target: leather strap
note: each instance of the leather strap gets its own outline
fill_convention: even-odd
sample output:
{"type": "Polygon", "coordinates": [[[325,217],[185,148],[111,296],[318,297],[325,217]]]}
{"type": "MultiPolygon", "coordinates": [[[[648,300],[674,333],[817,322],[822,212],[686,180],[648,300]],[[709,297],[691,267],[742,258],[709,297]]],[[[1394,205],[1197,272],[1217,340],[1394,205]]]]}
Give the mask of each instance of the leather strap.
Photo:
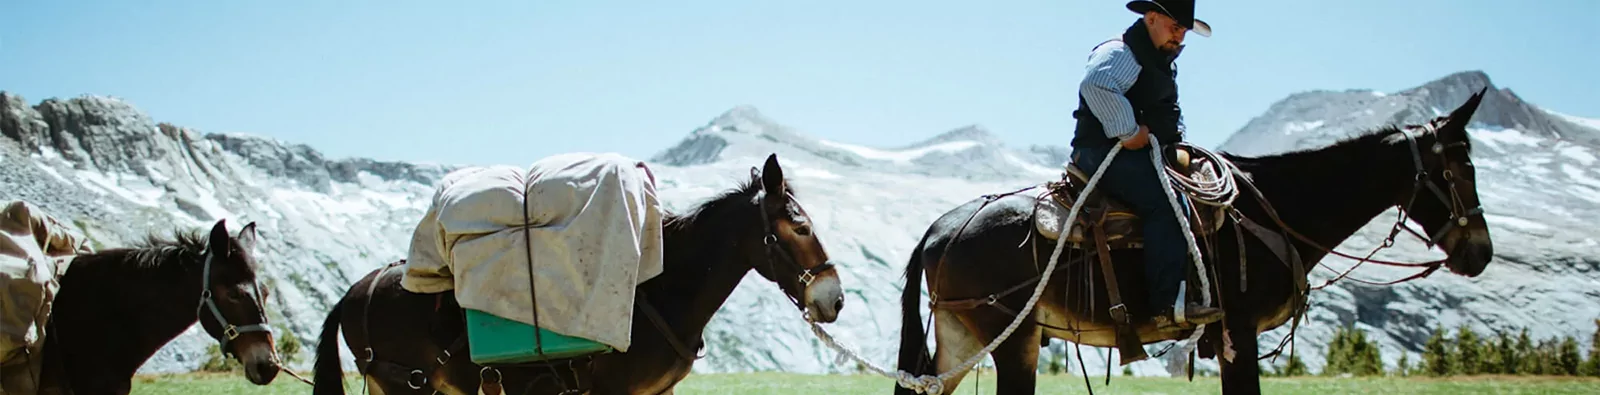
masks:
{"type": "MultiPolygon", "coordinates": [[[[690,352],[688,347],[681,342],[664,319],[652,305],[648,303],[647,298],[643,290],[641,289],[636,291],[637,295],[637,300],[635,305],[660,332],[667,341],[670,347],[684,360],[692,362],[703,357],[703,355],[698,355],[694,352],[690,352]]],[[[703,342],[700,342],[700,347],[696,350],[703,350],[703,342]]]]}
{"type": "Polygon", "coordinates": [[[1133,328],[1128,310],[1121,298],[1120,289],[1110,255],[1108,242],[1105,237],[1104,226],[1100,224],[1090,226],[1096,241],[1097,253],[1102,271],[1106,284],[1109,301],[1111,305],[1109,312],[1116,330],[1116,341],[1118,350],[1122,357],[1119,361],[1124,365],[1149,358],[1143,349],[1141,339],[1133,328]]]}

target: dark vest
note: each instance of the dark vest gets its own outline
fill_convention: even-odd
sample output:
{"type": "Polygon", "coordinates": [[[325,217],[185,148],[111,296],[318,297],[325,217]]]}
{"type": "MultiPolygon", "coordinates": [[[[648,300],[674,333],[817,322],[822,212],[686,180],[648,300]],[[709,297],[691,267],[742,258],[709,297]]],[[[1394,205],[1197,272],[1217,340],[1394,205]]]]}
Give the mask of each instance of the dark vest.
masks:
{"type": "MultiPolygon", "coordinates": [[[[1137,123],[1147,125],[1164,147],[1183,139],[1176,130],[1180,112],[1177,102],[1176,72],[1172,63],[1178,55],[1163,52],[1156,48],[1149,37],[1143,19],[1139,19],[1123,33],[1120,39],[1131,49],[1141,69],[1136,81],[1124,95],[1129,101],[1133,109],[1137,123]]],[[[1075,135],[1072,141],[1074,147],[1092,146],[1107,147],[1115,143],[1117,139],[1107,138],[1100,120],[1091,112],[1084,97],[1079,93],[1079,108],[1073,114],[1077,121],[1075,135]]]]}

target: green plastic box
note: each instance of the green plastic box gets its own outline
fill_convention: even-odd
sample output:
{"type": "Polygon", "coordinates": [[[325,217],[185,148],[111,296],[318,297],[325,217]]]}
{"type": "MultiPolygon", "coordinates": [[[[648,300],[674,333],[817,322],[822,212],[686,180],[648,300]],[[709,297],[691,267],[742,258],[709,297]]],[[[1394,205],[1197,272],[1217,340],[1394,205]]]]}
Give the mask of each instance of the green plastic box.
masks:
{"type": "Polygon", "coordinates": [[[614,348],[591,340],[564,335],[473,309],[465,309],[470,355],[472,362],[480,364],[513,363],[533,362],[611,352],[614,348]],[[540,332],[544,353],[536,352],[534,330],[540,332]]]}

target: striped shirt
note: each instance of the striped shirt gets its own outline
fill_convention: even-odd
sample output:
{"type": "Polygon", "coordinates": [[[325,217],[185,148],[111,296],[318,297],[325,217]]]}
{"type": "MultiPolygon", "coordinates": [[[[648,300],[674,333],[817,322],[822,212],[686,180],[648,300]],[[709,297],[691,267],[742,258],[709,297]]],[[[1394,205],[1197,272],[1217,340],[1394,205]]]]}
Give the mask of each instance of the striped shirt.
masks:
{"type": "MultiPolygon", "coordinates": [[[[1089,58],[1084,77],[1079,87],[1087,105],[1094,115],[1102,124],[1103,130],[1108,138],[1121,138],[1137,134],[1138,128],[1133,109],[1125,94],[1135,83],[1141,69],[1131,49],[1120,40],[1112,40],[1094,49],[1089,58]]],[[[1185,128],[1180,121],[1177,127],[1180,131],[1185,128]]]]}

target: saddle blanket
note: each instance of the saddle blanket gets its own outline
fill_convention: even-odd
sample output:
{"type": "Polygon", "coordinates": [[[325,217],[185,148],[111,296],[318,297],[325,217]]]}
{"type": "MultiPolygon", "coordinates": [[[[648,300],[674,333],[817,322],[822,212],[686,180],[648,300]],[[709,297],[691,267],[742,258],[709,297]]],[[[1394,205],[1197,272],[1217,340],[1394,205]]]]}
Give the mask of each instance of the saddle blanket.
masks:
{"type": "Polygon", "coordinates": [[[9,201],[0,211],[0,393],[33,393],[41,371],[45,329],[55,297],[59,289],[59,281],[76,255],[92,252],[86,238],[79,231],[23,201],[9,201]]]}
{"type": "Polygon", "coordinates": [[[537,295],[538,327],[564,335],[588,339],[626,351],[630,343],[635,287],[663,271],[662,211],[656,195],[654,177],[643,162],[612,153],[568,153],[537,160],[526,171],[503,165],[465,168],[448,173],[437,187],[433,201],[414,232],[401,286],[416,293],[435,293],[453,290],[461,306],[534,326],[534,301],[530,294],[530,266],[537,295]]]}

